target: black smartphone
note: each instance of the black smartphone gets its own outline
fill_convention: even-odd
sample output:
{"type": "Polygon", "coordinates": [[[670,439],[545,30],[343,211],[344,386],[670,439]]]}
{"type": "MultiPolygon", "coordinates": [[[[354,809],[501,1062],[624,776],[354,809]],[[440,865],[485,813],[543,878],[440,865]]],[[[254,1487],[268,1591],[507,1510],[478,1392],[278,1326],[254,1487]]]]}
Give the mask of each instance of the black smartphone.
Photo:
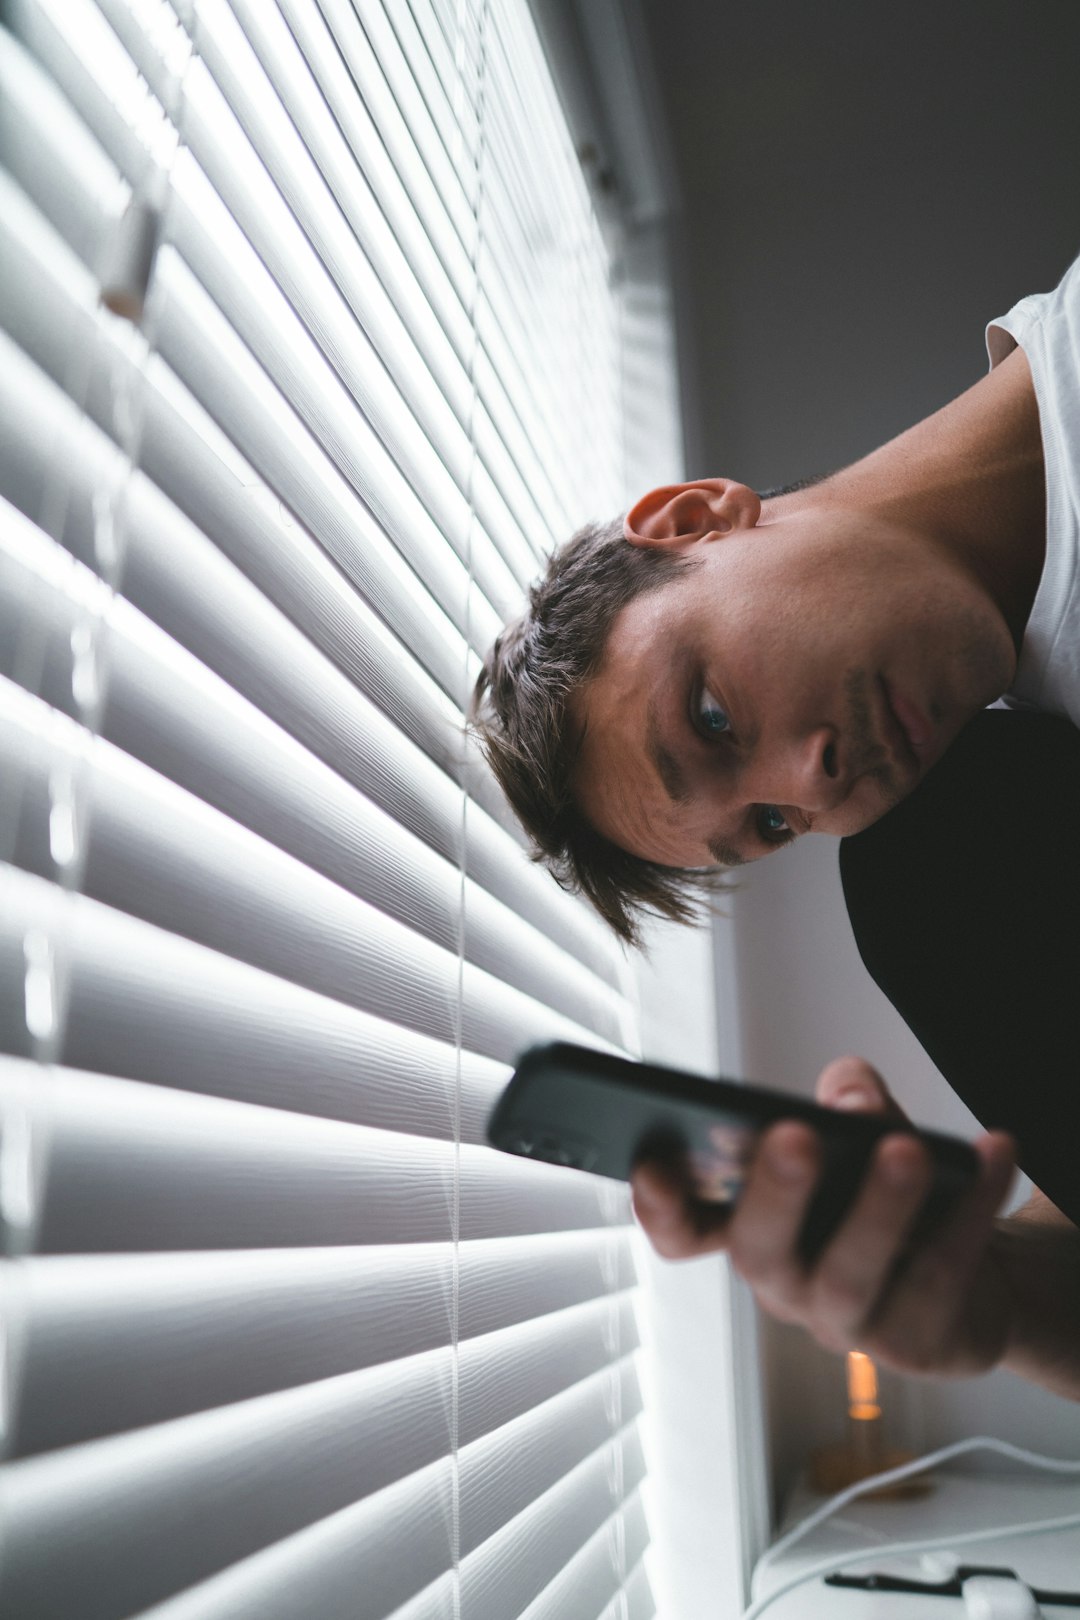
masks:
{"type": "Polygon", "coordinates": [[[776,1120],[803,1120],[817,1131],[823,1150],[823,1174],[799,1238],[803,1259],[813,1261],[840,1222],[858,1188],[874,1146],[882,1136],[907,1129],[931,1151],[935,1176],[911,1235],[912,1246],[924,1240],[975,1177],[978,1163],[974,1150],[962,1140],[876,1116],[832,1110],[783,1093],[721,1079],[715,1080],[566,1043],[553,1043],[528,1050],[493,1110],[486,1128],[491,1145],[509,1153],[627,1181],[635,1165],[645,1159],[681,1157],[687,1165],[698,1197],[706,1203],[735,1205],[761,1133],[776,1120]]]}

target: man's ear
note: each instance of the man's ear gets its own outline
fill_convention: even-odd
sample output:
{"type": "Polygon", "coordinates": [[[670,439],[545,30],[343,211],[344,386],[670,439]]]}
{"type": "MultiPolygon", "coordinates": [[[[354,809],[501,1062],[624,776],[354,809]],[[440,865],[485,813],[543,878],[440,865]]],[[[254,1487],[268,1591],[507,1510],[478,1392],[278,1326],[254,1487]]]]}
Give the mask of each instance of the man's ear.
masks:
{"type": "Polygon", "coordinates": [[[630,543],[647,547],[686,548],[697,542],[717,539],[733,530],[754,528],[761,516],[761,500],[748,487],[733,480],[718,478],[654,489],[637,501],[624,520],[624,536],[630,543]]]}

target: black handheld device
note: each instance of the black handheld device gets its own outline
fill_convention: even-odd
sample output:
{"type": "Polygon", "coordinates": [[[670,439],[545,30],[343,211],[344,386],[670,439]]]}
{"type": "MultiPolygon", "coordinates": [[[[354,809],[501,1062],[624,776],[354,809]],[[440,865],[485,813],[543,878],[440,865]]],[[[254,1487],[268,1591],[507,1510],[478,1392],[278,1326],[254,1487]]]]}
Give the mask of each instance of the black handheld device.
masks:
{"type": "Polygon", "coordinates": [[[747,1084],[709,1078],[563,1043],[534,1047],[525,1054],[488,1120],[488,1140],[503,1151],[626,1181],[637,1163],[649,1157],[685,1157],[698,1197],[706,1203],[735,1205],[760,1135],[771,1124],[784,1118],[804,1121],[815,1129],[823,1146],[823,1172],[799,1239],[803,1258],[811,1261],[827,1242],[856,1193],[875,1145],[883,1136],[907,1129],[931,1152],[935,1176],[910,1238],[913,1245],[924,1240],[976,1175],[978,1160],[972,1148],[960,1139],[916,1128],[891,1118],[829,1109],[793,1096],[747,1084]]]}

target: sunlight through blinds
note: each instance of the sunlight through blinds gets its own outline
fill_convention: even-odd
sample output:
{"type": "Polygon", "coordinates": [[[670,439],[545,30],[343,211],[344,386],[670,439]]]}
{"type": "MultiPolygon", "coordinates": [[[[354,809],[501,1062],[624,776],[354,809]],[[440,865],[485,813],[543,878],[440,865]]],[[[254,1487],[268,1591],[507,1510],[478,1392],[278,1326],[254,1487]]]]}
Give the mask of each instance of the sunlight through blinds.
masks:
{"type": "Polygon", "coordinates": [[[602,234],[525,0],[1,0],[0,65],[0,1220],[4,1252],[0,1612],[29,1620],[650,1620],[633,1269],[626,1197],[609,1183],[498,1156],[482,1144],[485,1116],[523,1046],[556,1036],[636,1051],[632,973],[598,921],[535,867],[462,726],[480,656],[555,542],[624,503],[620,315],[602,234]]]}

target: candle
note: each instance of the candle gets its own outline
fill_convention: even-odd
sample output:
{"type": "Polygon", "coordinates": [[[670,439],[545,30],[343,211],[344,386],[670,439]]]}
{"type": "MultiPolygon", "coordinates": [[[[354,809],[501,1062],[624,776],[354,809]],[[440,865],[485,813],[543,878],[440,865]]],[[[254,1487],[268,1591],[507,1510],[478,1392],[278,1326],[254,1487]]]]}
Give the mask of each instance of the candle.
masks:
{"type": "Polygon", "coordinates": [[[858,1350],[847,1353],[847,1380],[849,1407],[849,1416],[856,1421],[878,1420],[881,1416],[881,1408],[878,1402],[878,1388],[876,1370],[871,1358],[858,1350]]]}

